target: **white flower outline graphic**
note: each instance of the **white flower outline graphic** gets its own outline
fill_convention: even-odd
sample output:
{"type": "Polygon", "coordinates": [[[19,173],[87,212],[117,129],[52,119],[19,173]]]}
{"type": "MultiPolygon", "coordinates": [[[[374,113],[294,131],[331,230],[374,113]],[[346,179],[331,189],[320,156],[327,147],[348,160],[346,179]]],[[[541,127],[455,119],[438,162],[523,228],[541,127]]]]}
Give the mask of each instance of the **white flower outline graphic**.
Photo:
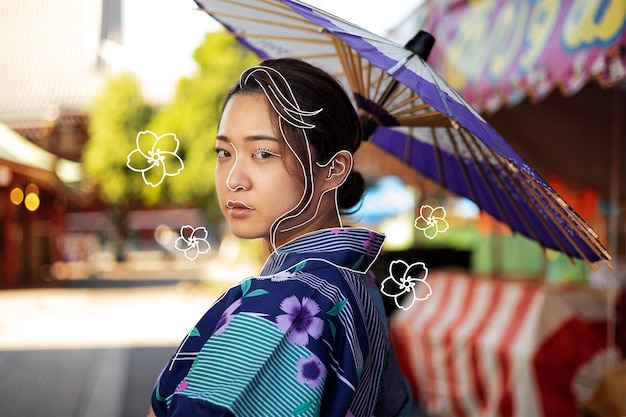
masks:
{"type": "Polygon", "coordinates": [[[429,239],[434,239],[439,233],[443,233],[447,231],[449,227],[448,223],[445,219],[447,213],[443,207],[439,206],[433,209],[433,207],[429,205],[424,205],[420,207],[420,216],[416,219],[414,224],[417,229],[422,230],[425,236],[429,239]]]}
{"type": "Polygon", "coordinates": [[[175,248],[183,253],[188,260],[194,261],[201,254],[205,254],[210,251],[211,247],[207,240],[208,236],[208,230],[204,227],[193,228],[191,225],[186,225],[180,228],[180,237],[175,240],[175,248]]]}
{"type": "Polygon", "coordinates": [[[126,166],[133,171],[140,172],[145,183],[153,187],[159,186],[164,180],[166,176],[177,176],[184,168],[184,164],[181,158],[177,154],[180,144],[178,139],[175,134],[169,133],[158,136],[153,132],[149,130],[145,130],[138,133],[136,139],[136,148],[128,154],[126,166]]]}
{"type": "Polygon", "coordinates": [[[397,307],[405,311],[409,309],[414,305],[415,301],[425,301],[432,293],[432,289],[426,281],[428,274],[428,269],[424,262],[416,262],[410,265],[401,260],[392,261],[389,267],[389,276],[382,281],[380,291],[386,296],[393,298],[397,307]],[[417,284],[422,284],[426,286],[428,293],[423,297],[417,297],[417,284]],[[411,293],[411,297],[403,297],[406,293],[411,293]],[[418,277],[423,276],[423,278],[418,277]]]}

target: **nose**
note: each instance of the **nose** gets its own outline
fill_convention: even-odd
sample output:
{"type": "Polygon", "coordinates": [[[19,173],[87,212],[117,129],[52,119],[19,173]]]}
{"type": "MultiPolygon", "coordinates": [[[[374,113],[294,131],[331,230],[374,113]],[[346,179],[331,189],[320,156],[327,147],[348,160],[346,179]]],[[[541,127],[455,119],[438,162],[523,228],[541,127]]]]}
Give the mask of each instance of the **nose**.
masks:
{"type": "Polygon", "coordinates": [[[230,170],[228,175],[226,181],[227,188],[231,191],[236,191],[241,190],[245,191],[249,189],[251,184],[250,179],[247,168],[243,162],[239,160],[239,156],[235,150],[235,156],[234,160],[233,165],[230,170]]]}

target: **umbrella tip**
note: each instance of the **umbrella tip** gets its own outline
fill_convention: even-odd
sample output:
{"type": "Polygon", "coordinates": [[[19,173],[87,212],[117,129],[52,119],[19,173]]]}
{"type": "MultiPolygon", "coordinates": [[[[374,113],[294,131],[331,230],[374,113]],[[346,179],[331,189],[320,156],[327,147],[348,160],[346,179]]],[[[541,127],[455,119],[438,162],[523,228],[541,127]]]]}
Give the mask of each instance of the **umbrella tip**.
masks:
{"type": "Polygon", "coordinates": [[[434,45],[435,39],[430,33],[420,30],[411,40],[406,43],[405,49],[409,50],[419,56],[426,62],[434,45]]]}

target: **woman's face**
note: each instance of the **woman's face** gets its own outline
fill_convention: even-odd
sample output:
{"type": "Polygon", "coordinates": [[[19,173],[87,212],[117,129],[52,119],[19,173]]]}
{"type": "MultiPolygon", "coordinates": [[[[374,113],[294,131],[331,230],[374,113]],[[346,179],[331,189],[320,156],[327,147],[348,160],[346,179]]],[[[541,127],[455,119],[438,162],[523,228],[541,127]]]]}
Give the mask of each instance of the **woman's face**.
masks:
{"type": "Polygon", "coordinates": [[[215,176],[217,194],[220,207],[234,235],[241,238],[268,238],[272,224],[300,205],[303,195],[304,178],[301,169],[295,169],[298,164],[293,153],[288,148],[273,122],[275,114],[263,93],[257,94],[236,94],[230,98],[225,107],[219,125],[216,148],[218,153],[215,176]],[[287,166],[294,168],[288,170],[287,166]]]}

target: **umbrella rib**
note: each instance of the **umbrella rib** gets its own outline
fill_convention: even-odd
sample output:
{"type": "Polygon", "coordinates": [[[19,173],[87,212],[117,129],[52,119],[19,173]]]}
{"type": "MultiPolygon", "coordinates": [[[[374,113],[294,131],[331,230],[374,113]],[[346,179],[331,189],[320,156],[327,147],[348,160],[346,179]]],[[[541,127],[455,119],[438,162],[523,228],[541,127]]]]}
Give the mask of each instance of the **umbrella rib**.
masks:
{"type": "Polygon", "coordinates": [[[320,33],[319,26],[311,26],[307,27],[289,23],[251,17],[243,16],[225,12],[220,12],[206,9],[208,10],[205,11],[213,16],[228,18],[232,18],[252,22],[258,23],[265,24],[275,27],[281,27],[286,28],[295,29],[300,31],[313,33],[319,35],[320,33]]]}
{"type": "MultiPolygon", "coordinates": [[[[385,102],[387,103],[391,103],[407,90],[411,91],[412,92],[407,86],[401,83],[397,83],[399,84],[398,86],[392,94],[386,98],[385,102]]],[[[391,82],[395,82],[395,79],[391,78],[391,82]]],[[[386,107],[387,111],[389,111],[389,107],[386,107]]]]}
{"type": "MultiPolygon", "coordinates": [[[[305,24],[318,27],[320,26],[301,16],[291,8],[279,2],[261,0],[261,2],[266,4],[270,7],[266,8],[252,5],[246,2],[227,0],[224,1],[228,3],[246,8],[268,13],[275,16],[279,16],[287,18],[291,21],[298,21],[305,24]],[[288,11],[286,12],[281,12],[280,9],[288,11]]],[[[247,19],[239,15],[230,15],[233,17],[247,19]]],[[[269,21],[267,22],[273,25],[279,22],[269,21]]],[[[210,14],[220,13],[211,11],[210,14]]],[[[202,9],[208,11],[207,7],[202,9]]]]}
{"type": "Polygon", "coordinates": [[[328,58],[334,58],[336,57],[336,53],[319,53],[317,54],[312,54],[294,55],[290,55],[291,58],[303,60],[321,59],[328,58]]]}
{"type": "Polygon", "coordinates": [[[294,42],[299,42],[321,44],[328,44],[328,41],[323,39],[306,38],[294,37],[290,37],[278,35],[259,34],[243,32],[231,32],[234,36],[238,37],[247,38],[255,38],[274,39],[287,41],[294,42]]]}
{"type": "Polygon", "coordinates": [[[447,188],[446,182],[443,173],[443,168],[441,160],[441,155],[439,146],[436,134],[434,127],[430,127],[434,145],[433,147],[435,155],[435,159],[439,180],[443,187],[447,188]]]}
{"type": "MultiPolygon", "coordinates": [[[[472,159],[476,164],[477,170],[483,182],[487,186],[487,190],[499,213],[503,221],[509,226],[509,230],[514,231],[511,227],[511,220],[505,211],[496,195],[491,182],[488,179],[482,165],[474,153],[473,149],[468,142],[466,135],[472,137],[472,135],[466,132],[465,129],[460,129],[459,133],[472,159]]],[[[487,159],[478,146],[478,151],[486,162],[487,159]]],[[[519,215],[518,206],[514,206],[519,215]]],[[[529,228],[527,223],[523,219],[525,226],[529,228]]],[[[503,189],[507,189],[501,184],[503,189]]],[[[478,200],[474,201],[478,204],[478,200]]],[[[499,178],[496,173],[496,178],[499,178]]],[[[536,241],[538,239],[534,236],[536,241]]]]}
{"type": "MultiPolygon", "coordinates": [[[[599,257],[605,256],[604,262],[611,266],[609,261],[613,258],[597,240],[597,234],[589,230],[585,221],[579,218],[577,214],[564,202],[560,196],[556,199],[545,191],[542,187],[530,187],[527,182],[520,179],[528,190],[536,194],[538,189],[540,195],[544,197],[548,204],[565,215],[564,218],[571,227],[579,231],[578,236],[584,239],[599,257]]],[[[561,224],[553,219],[559,228],[568,239],[578,250],[585,260],[593,267],[590,261],[584,255],[577,244],[571,238],[569,234],[561,224]]],[[[523,176],[531,181],[533,180],[526,172],[522,171],[523,176]]],[[[548,212],[545,208],[545,203],[542,202],[545,211],[548,212]]],[[[518,175],[519,170],[513,172],[518,175]]]]}
{"type": "Polygon", "coordinates": [[[411,157],[411,153],[413,141],[413,136],[411,132],[407,132],[406,135],[405,146],[404,157],[404,161],[407,165],[411,166],[410,161],[411,157]]]}
{"type": "Polygon", "coordinates": [[[367,72],[365,76],[366,83],[365,90],[366,94],[369,95],[369,93],[371,86],[371,78],[372,68],[373,64],[367,60],[366,61],[365,59],[366,63],[367,72]]]}
{"type": "Polygon", "coordinates": [[[367,98],[378,97],[380,89],[380,88],[382,85],[384,79],[387,74],[384,71],[380,70],[378,77],[378,79],[375,84],[376,85],[376,89],[375,90],[371,96],[367,96],[369,97],[367,98]]]}
{"type": "MultiPolygon", "coordinates": [[[[492,171],[492,173],[504,191],[505,190],[509,195],[510,201],[514,203],[513,207],[518,216],[528,231],[538,243],[542,241],[538,238],[533,229],[529,224],[526,216],[510,193],[492,164],[487,164],[492,171]]],[[[561,242],[556,237],[546,222],[542,215],[536,216],[544,226],[546,230],[560,249],[571,261],[572,259],[561,242]]],[[[498,163],[504,172],[508,174],[517,191],[521,193],[519,186],[515,180],[515,177],[511,175],[510,171],[507,166],[503,166],[502,162],[499,155],[495,153],[492,149],[487,146],[486,147],[498,163]]],[[[487,156],[483,151],[476,139],[473,135],[469,135],[469,137],[477,148],[485,160],[487,160],[487,156]]]]}
{"type": "MultiPolygon", "coordinates": [[[[464,179],[470,191],[471,199],[475,202],[479,201],[477,197],[476,191],[473,184],[470,179],[468,174],[466,165],[463,163],[460,164],[464,179]]],[[[463,158],[459,150],[457,141],[451,140],[457,160],[463,161],[463,158]]],[[[447,129],[449,134],[451,138],[453,138],[453,134],[452,130],[449,126],[447,129]]],[[[475,164],[478,165],[478,162],[470,150],[470,153],[475,164]]]]}
{"type": "Polygon", "coordinates": [[[428,104],[422,104],[416,106],[395,111],[388,111],[393,115],[399,117],[407,117],[418,116],[428,114],[441,114],[435,110],[432,110],[428,104]]]}
{"type": "Polygon", "coordinates": [[[353,69],[354,73],[355,80],[358,86],[358,90],[359,94],[363,95],[364,87],[363,79],[362,74],[363,69],[361,63],[361,58],[359,54],[352,50],[352,48],[348,47],[349,51],[348,52],[348,57],[351,63],[351,68],[353,69]]]}
{"type": "Polygon", "coordinates": [[[451,125],[449,118],[437,112],[427,113],[397,118],[398,122],[399,122],[404,126],[411,126],[415,127],[424,126],[434,126],[447,127],[451,125]]]}
{"type": "MultiPolygon", "coordinates": [[[[596,254],[605,256],[604,262],[609,268],[613,269],[613,265],[609,261],[613,260],[611,255],[598,239],[598,235],[584,219],[583,219],[574,211],[567,204],[559,195],[556,200],[560,206],[561,210],[571,215],[578,226],[586,235],[590,244],[597,248],[596,254]]],[[[549,198],[549,196],[546,191],[540,188],[540,192],[544,194],[549,198]]],[[[525,176],[529,175],[524,171],[525,176]]]]}
{"type": "MultiPolygon", "coordinates": [[[[588,258],[582,251],[579,246],[571,237],[567,230],[557,220],[541,198],[536,194],[535,187],[531,187],[524,178],[522,178],[516,175],[517,168],[513,169],[509,164],[509,170],[513,172],[514,178],[517,178],[522,185],[527,195],[535,198],[543,210],[548,216],[552,223],[556,225],[557,227],[565,237],[576,249],[581,258],[595,270],[588,258]]],[[[550,233],[554,240],[558,242],[553,233],[546,226],[546,228],[550,233]]],[[[545,226],[545,219],[541,215],[542,222],[545,226]]],[[[568,255],[571,263],[574,264],[572,257],[568,255]]],[[[556,207],[552,203],[548,197],[551,207],[556,207]]],[[[569,223],[566,215],[565,220],[569,223]]],[[[500,164],[505,165],[502,160],[500,164]]],[[[580,233],[579,237],[583,237],[580,233]]]]}
{"type": "Polygon", "coordinates": [[[412,103],[422,99],[414,93],[406,99],[400,102],[395,103],[387,109],[389,113],[395,114],[399,114],[412,113],[424,110],[432,106],[422,101],[422,103],[417,105],[411,105],[412,103]],[[407,106],[410,106],[402,110],[394,110],[396,109],[400,109],[407,106]]]}
{"type": "Polygon", "coordinates": [[[351,67],[351,63],[347,56],[349,52],[349,47],[343,42],[337,38],[331,35],[331,41],[334,46],[340,61],[342,67],[344,71],[344,74],[352,91],[360,91],[359,88],[358,82],[355,78],[355,75],[351,67]]]}

